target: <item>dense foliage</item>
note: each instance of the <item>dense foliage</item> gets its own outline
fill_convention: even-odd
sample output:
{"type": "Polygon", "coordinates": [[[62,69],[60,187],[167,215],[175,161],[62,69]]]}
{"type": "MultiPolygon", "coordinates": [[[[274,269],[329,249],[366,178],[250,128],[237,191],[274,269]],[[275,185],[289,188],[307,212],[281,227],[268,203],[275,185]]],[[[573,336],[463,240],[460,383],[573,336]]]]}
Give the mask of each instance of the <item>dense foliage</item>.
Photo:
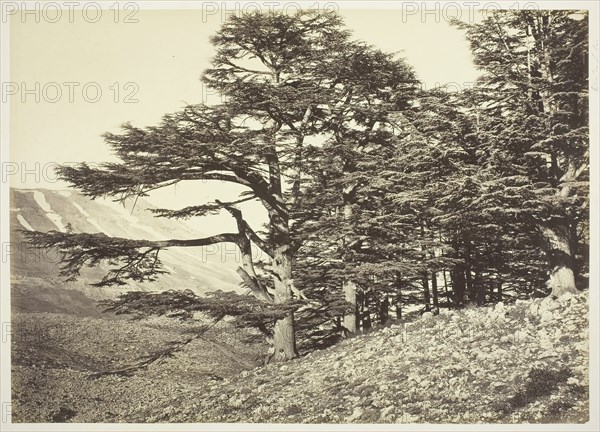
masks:
{"type": "Polygon", "coordinates": [[[227,213],[236,220],[238,231],[200,239],[153,242],[110,238],[99,234],[63,233],[25,233],[38,247],[57,247],[64,255],[64,275],[75,278],[82,266],[107,261],[115,267],[100,284],[122,284],[128,279],[151,280],[164,271],[158,257],[161,249],[176,246],[198,247],[221,242],[236,243],[242,256],[241,279],[255,296],[250,300],[224,293],[205,299],[171,293],[159,295],[137,294],[124,296],[112,303],[111,310],[147,314],[170,312],[182,318],[199,311],[215,317],[234,316],[239,324],[260,328],[273,342],[282,360],[297,356],[296,331],[325,343],[333,336],[371,327],[374,321],[386,322],[394,311],[399,319],[407,305],[433,311],[532,296],[559,295],[576,290],[588,271],[588,182],[589,178],[587,84],[588,22],[586,13],[573,11],[492,11],[481,24],[453,23],[464,30],[482,77],[473,90],[455,93],[419,90],[417,78],[408,64],[361,42],[352,41],[339,16],[332,13],[300,12],[294,15],[254,13],[231,18],[211,40],[216,50],[212,68],[205,72],[203,80],[226,98],[223,104],[211,106],[195,105],[165,117],[160,125],[143,129],[126,124],[121,134],[105,134],[105,138],[123,162],[92,168],[85,164],[60,169],[61,176],[90,197],[110,196],[120,199],[148,194],[151,190],[190,180],[225,181],[247,188],[237,201],[204,203],[182,209],[159,209],[156,216],[177,219],[227,213]],[[249,225],[237,205],[251,199],[263,205],[269,217],[263,231],[249,225]],[[265,262],[253,261],[251,247],[259,247],[269,259],[265,262]]]}

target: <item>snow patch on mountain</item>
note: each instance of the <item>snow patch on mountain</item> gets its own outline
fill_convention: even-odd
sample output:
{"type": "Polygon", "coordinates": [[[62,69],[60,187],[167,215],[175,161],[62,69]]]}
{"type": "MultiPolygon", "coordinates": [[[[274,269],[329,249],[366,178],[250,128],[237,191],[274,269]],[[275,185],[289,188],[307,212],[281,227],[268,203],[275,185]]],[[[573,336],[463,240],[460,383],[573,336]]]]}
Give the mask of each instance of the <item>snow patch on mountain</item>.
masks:
{"type": "Polygon", "coordinates": [[[46,217],[57,227],[59,231],[64,232],[66,231],[66,228],[62,222],[62,218],[60,215],[53,211],[51,207],[47,201],[44,194],[40,191],[37,190],[33,192],[33,197],[35,201],[45,212],[46,217]]]}
{"type": "Polygon", "coordinates": [[[31,226],[25,219],[22,215],[18,214],[17,217],[18,222],[27,230],[30,231],[34,231],[34,230],[31,226]]]}
{"type": "Polygon", "coordinates": [[[89,223],[101,232],[108,236],[109,235],[110,235],[107,231],[102,228],[96,220],[92,218],[90,214],[86,211],[78,204],[76,202],[72,202],[73,206],[85,217],[88,223],[89,223]]]}
{"type": "Polygon", "coordinates": [[[130,226],[134,227],[147,233],[150,235],[152,240],[167,240],[167,237],[157,231],[153,228],[149,226],[140,224],[140,219],[137,217],[130,214],[128,210],[119,204],[112,201],[106,200],[98,200],[99,203],[110,208],[113,212],[119,215],[128,222],[130,226]]]}

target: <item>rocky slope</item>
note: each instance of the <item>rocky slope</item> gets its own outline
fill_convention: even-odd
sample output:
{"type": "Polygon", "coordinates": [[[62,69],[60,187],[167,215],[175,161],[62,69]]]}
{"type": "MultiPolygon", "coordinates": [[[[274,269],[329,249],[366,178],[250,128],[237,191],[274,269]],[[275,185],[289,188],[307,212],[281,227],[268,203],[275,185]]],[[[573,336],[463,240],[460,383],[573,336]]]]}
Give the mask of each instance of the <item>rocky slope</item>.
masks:
{"type": "MultiPolygon", "coordinates": [[[[39,421],[51,418],[71,421],[192,422],[421,423],[582,423],[588,420],[588,294],[584,291],[574,296],[566,295],[557,300],[540,299],[458,311],[444,311],[438,316],[427,314],[414,322],[398,322],[369,334],[355,336],[329,349],[312,353],[292,362],[248,369],[240,364],[205,365],[201,346],[190,346],[161,365],[156,365],[129,378],[104,377],[90,382],[78,365],[96,362],[98,353],[86,346],[107,337],[103,333],[112,330],[114,343],[121,344],[122,331],[132,339],[127,342],[138,353],[148,349],[149,341],[165,341],[165,333],[135,328],[126,330],[131,323],[120,322],[121,330],[98,328],[92,320],[86,323],[85,342],[65,341],[54,348],[36,344],[36,350],[57,350],[52,355],[63,360],[33,365],[17,353],[13,382],[13,418],[22,421],[39,421]],[[31,393],[27,386],[34,386],[38,392],[31,393]],[[219,379],[212,379],[209,374],[219,374],[219,379]]],[[[125,350],[107,350],[102,356],[104,363],[125,350]]],[[[57,327],[66,326],[61,315],[51,315],[57,327]]]]}
{"type": "Polygon", "coordinates": [[[196,326],[165,318],[156,318],[137,321],[99,319],[59,313],[14,313],[11,327],[12,353],[12,422],[115,422],[130,421],[134,413],[157,401],[167,405],[181,394],[190,394],[202,390],[208,382],[217,381],[251,368],[262,361],[266,352],[262,338],[255,333],[233,329],[231,325],[221,323],[186,345],[176,354],[126,375],[112,374],[96,378],[96,373],[118,370],[137,363],[141,358],[168,347],[173,343],[187,340],[196,326]]]}

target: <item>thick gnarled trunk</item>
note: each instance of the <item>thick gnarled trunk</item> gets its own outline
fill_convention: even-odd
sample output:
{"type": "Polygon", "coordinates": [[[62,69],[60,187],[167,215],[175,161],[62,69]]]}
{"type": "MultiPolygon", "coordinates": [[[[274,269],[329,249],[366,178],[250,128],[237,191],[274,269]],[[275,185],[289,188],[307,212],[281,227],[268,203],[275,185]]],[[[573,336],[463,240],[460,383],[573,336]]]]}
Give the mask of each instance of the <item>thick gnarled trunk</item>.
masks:
{"type": "MultiPolygon", "coordinates": [[[[272,266],[274,277],[275,292],[274,301],[275,304],[283,304],[291,301],[293,291],[292,286],[293,282],[292,277],[292,259],[286,251],[287,247],[282,247],[275,250],[272,266]]],[[[293,312],[288,315],[276,321],[274,328],[274,347],[275,351],[273,361],[284,361],[289,360],[298,356],[296,345],[293,312]]]]}
{"type": "Polygon", "coordinates": [[[552,267],[547,285],[551,290],[551,295],[557,297],[569,292],[573,293],[577,291],[575,279],[574,264],[574,259],[571,247],[570,231],[568,227],[563,224],[556,224],[551,227],[544,227],[543,232],[549,244],[549,255],[551,267],[552,267]]]}

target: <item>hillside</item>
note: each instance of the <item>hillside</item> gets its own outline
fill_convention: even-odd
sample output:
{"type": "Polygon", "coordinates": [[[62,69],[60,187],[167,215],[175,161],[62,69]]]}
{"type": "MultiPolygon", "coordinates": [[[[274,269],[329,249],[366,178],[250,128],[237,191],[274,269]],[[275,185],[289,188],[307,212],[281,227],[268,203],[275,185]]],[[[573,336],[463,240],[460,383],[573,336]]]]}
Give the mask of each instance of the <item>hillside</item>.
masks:
{"type": "Polygon", "coordinates": [[[103,277],[107,269],[106,265],[84,270],[79,280],[67,283],[59,274],[58,257],[56,253],[34,250],[25,245],[20,230],[64,231],[68,225],[76,232],[104,233],[111,236],[139,239],[161,240],[171,238],[198,238],[206,236],[180,220],[173,224],[169,219],[155,218],[148,210],[153,207],[141,198],[134,205],[132,200],[127,201],[125,207],[106,199],[91,200],[76,192],[39,189],[11,189],[10,207],[11,241],[13,248],[11,255],[12,311],[31,312],[54,312],[96,317],[102,316],[95,306],[96,300],[114,297],[120,293],[132,290],[159,291],[172,288],[190,289],[199,294],[219,289],[239,291],[239,278],[235,271],[235,257],[230,253],[221,253],[220,247],[202,248],[174,248],[161,252],[161,257],[169,274],[162,275],[157,282],[140,284],[133,282],[123,287],[96,288],[89,285],[103,277]]]}
{"type": "Polygon", "coordinates": [[[18,330],[12,339],[26,342],[13,345],[13,421],[134,422],[235,422],[378,423],[582,423],[588,420],[588,293],[582,292],[575,296],[566,295],[555,301],[548,298],[458,311],[445,310],[438,316],[427,314],[413,322],[397,322],[382,329],[348,339],[329,349],[314,352],[289,363],[250,368],[249,363],[259,364],[261,356],[255,345],[246,345],[241,333],[222,333],[195,342],[162,364],[155,364],[131,377],[105,377],[89,380],[90,372],[114,363],[126,363],[181,333],[177,324],[160,321],[134,322],[97,320],[54,314],[18,314],[15,326],[18,330]],[[216,342],[226,342],[235,348],[236,355],[229,348],[218,363],[203,361],[208,346],[216,342]],[[46,344],[30,343],[36,324],[52,329],[53,341],[46,344]],[[71,330],[76,324],[81,330],[75,333],[71,330]]]}

